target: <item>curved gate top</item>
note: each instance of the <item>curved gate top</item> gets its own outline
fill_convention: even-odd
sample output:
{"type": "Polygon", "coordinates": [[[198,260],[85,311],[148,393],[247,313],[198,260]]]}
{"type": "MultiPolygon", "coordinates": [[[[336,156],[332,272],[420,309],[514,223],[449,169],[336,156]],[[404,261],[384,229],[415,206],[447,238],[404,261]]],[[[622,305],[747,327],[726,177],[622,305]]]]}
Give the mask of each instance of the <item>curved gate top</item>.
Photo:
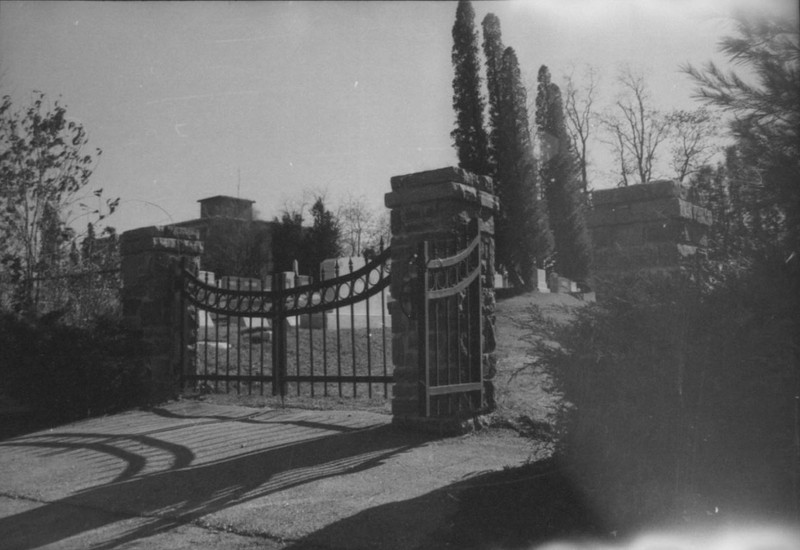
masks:
{"type": "MultiPolygon", "coordinates": [[[[378,391],[387,397],[392,378],[389,369],[391,338],[389,316],[385,313],[391,267],[388,248],[360,269],[353,269],[352,260],[346,273],[337,273],[333,278],[305,285],[296,274],[280,273],[274,275],[270,285],[259,284],[259,288],[243,288],[240,281],[231,288],[223,288],[203,280],[187,268],[181,269],[181,293],[183,301],[197,310],[199,330],[195,354],[189,352],[182,362],[182,383],[195,383],[218,392],[221,384],[227,392],[233,384],[238,392],[256,390],[263,395],[268,385],[273,395],[285,396],[292,385],[298,395],[356,397],[361,393],[369,397],[378,391]]],[[[181,349],[191,348],[185,342],[181,349]]]]}

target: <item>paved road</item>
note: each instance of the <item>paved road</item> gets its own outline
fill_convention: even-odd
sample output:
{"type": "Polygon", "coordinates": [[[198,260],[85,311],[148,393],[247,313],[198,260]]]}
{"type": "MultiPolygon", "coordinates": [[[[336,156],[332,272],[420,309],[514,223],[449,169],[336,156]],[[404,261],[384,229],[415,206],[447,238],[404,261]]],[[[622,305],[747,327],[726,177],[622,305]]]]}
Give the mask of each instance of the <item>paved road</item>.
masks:
{"type": "Polygon", "coordinates": [[[456,508],[458,488],[454,486],[475,474],[522,463],[529,457],[530,448],[523,439],[492,433],[439,440],[393,429],[388,416],[364,412],[254,409],[194,402],[178,402],[159,408],[80,422],[0,442],[0,548],[97,548],[365,548],[402,549],[436,547],[436,534],[456,508]]]}

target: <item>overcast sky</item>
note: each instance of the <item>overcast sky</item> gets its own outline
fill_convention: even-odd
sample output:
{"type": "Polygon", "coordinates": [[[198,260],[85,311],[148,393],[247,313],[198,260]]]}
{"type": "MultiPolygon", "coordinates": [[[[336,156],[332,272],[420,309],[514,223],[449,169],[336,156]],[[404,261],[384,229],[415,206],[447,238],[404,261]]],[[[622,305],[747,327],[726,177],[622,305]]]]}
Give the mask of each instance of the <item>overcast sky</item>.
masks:
{"type": "MultiPolygon", "coordinates": [[[[91,184],[122,200],[119,212],[108,222],[119,230],[194,218],[199,215],[198,199],[223,194],[253,199],[263,219],[272,219],[288,201],[299,199],[304,190],[325,192],[332,206],[349,194],[380,208],[391,176],[457,164],[449,133],[453,128],[451,47],[455,2],[11,2],[0,2],[0,90],[22,105],[36,89],[67,105],[69,115],[85,124],[92,146],[104,150],[91,184]]],[[[501,18],[504,44],[516,48],[526,80],[533,82],[540,65],[547,63],[557,84],[573,65],[591,64],[599,70],[609,93],[617,66],[625,63],[645,71],[657,105],[666,108],[692,108],[691,82],[678,71],[680,64],[724,60],[716,50],[718,39],[730,31],[729,15],[737,8],[778,11],[796,18],[797,0],[532,0],[521,2],[474,2],[477,26],[489,11],[501,18]]],[[[592,185],[602,187],[610,184],[599,174],[592,185]]]]}

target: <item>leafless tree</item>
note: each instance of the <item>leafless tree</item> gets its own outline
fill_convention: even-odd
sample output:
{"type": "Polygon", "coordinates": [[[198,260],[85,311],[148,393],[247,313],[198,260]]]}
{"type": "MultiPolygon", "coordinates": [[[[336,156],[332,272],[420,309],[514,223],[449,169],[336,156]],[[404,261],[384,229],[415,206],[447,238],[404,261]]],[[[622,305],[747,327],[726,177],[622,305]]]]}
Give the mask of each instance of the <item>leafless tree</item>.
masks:
{"type": "Polygon", "coordinates": [[[599,79],[598,75],[594,67],[587,65],[580,82],[576,81],[573,71],[565,77],[565,98],[564,107],[566,118],[566,126],[579,162],[583,192],[588,192],[588,143],[596,116],[594,107],[599,79]]]}
{"type": "Polygon", "coordinates": [[[619,73],[618,80],[621,90],[611,110],[603,116],[602,121],[610,135],[607,140],[614,150],[620,162],[622,185],[629,185],[629,175],[637,176],[640,183],[648,183],[652,180],[659,147],[668,138],[671,125],[670,118],[652,106],[650,94],[643,75],[628,68],[624,68],[619,73]]]}
{"type": "Polygon", "coordinates": [[[362,197],[348,195],[340,205],[337,212],[341,233],[341,247],[345,255],[354,256],[361,256],[369,249],[375,250],[379,245],[381,237],[388,239],[388,218],[385,212],[375,208],[371,208],[362,197]]]}
{"type": "Polygon", "coordinates": [[[720,147],[715,138],[719,135],[720,126],[718,117],[706,108],[702,108],[691,111],[676,110],[668,115],[671,129],[670,135],[671,153],[670,165],[674,172],[677,181],[682,182],[705,165],[720,151],[720,147]]]}

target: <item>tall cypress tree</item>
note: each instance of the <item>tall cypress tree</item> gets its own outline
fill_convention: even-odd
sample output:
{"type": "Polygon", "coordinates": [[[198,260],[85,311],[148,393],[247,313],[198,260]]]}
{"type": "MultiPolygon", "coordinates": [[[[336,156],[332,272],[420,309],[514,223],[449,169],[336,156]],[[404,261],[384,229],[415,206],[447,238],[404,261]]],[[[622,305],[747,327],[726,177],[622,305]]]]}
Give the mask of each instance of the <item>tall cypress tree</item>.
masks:
{"type": "Polygon", "coordinates": [[[338,258],[341,254],[340,238],[341,234],[339,223],[334,213],[326,208],[322,198],[318,196],[311,209],[313,221],[312,227],[307,231],[304,237],[304,253],[309,273],[316,277],[319,273],[320,265],[327,258],[338,258]]]}
{"type": "Polygon", "coordinates": [[[498,137],[500,90],[500,77],[504,48],[501,34],[500,19],[495,15],[489,12],[482,21],[483,33],[483,49],[486,60],[486,65],[489,111],[489,139],[488,144],[490,175],[496,176],[498,149],[498,137]]]}
{"type": "Polygon", "coordinates": [[[585,204],[576,155],[572,149],[564,118],[563,103],[560,89],[552,82],[548,68],[544,65],[539,69],[536,103],[536,121],[541,154],[540,176],[547,201],[549,220],[555,243],[554,268],[558,273],[574,280],[585,280],[588,276],[591,252],[589,236],[585,219],[585,204]]]}
{"type": "Polygon", "coordinates": [[[500,199],[505,211],[497,228],[499,235],[497,252],[517,285],[532,286],[536,267],[546,267],[553,252],[553,238],[549,226],[546,202],[539,185],[537,164],[533,154],[532,143],[528,121],[527,94],[522,78],[517,57],[512,48],[507,48],[503,54],[499,84],[498,147],[498,161],[497,178],[500,182],[500,199]]]}
{"type": "Polygon", "coordinates": [[[460,167],[475,173],[484,175],[489,173],[488,156],[488,141],[483,119],[484,99],[481,93],[481,83],[478,38],[474,22],[475,15],[470,0],[460,0],[457,9],[455,23],[452,30],[453,41],[452,58],[455,74],[453,81],[453,106],[456,113],[456,127],[451,133],[458,155],[460,167]]]}

